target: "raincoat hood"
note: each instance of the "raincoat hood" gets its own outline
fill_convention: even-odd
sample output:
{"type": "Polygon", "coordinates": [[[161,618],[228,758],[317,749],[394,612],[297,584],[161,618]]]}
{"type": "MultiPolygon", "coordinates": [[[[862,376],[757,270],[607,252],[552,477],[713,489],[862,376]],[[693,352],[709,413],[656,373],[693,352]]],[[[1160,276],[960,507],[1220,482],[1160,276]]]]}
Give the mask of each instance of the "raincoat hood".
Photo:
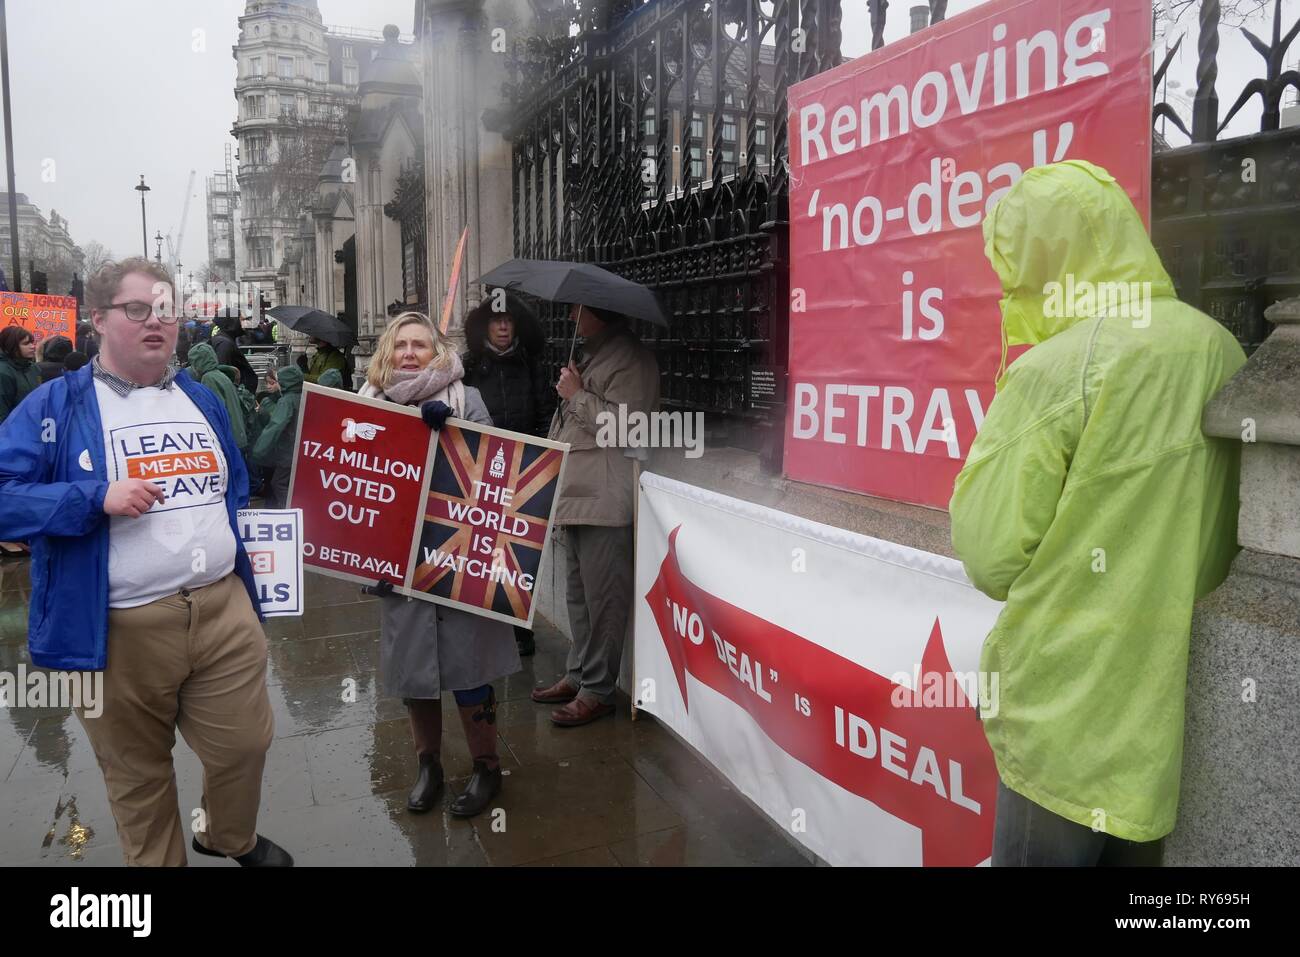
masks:
{"type": "MultiPolygon", "coordinates": [[[[336,368],[330,368],[321,374],[317,382],[319,385],[330,388],[343,389],[343,381],[341,373],[336,368]]],[[[286,389],[286,385],[283,376],[285,370],[282,370],[280,378],[282,389],[286,389]]],[[[301,372],[298,373],[296,388],[300,388],[302,380],[301,372]]]]}
{"type": "MultiPolygon", "coordinates": [[[[504,296],[506,313],[515,321],[515,340],[526,355],[541,355],[545,345],[545,335],[534,311],[519,297],[507,292],[504,296]]],[[[487,349],[487,326],[495,314],[493,308],[494,290],[477,306],[467,314],[464,325],[466,345],[470,355],[476,358],[487,349]]]]}
{"type": "Polygon", "coordinates": [[[238,387],[241,382],[240,372],[237,367],[225,364],[220,364],[217,368],[220,372],[227,376],[238,387]]]}
{"type": "MultiPolygon", "coordinates": [[[[998,203],[983,222],[985,254],[1000,279],[1003,295],[1001,301],[1004,359],[1007,345],[1037,345],[1084,319],[1103,314],[1113,298],[1086,294],[1101,284],[1139,283],[1124,289],[1148,294],[1140,284],[1150,282],[1149,299],[1176,297],[1174,286],[1149,238],[1140,217],[1126,193],[1106,170],[1079,159],[1029,169],[998,203]]],[[[1118,286],[1101,286],[1102,291],[1118,290],[1118,286]]]]}
{"type": "Polygon", "coordinates": [[[219,365],[215,350],[208,343],[199,343],[191,346],[188,355],[188,360],[191,368],[199,380],[209,373],[217,370],[219,365]]]}
{"type": "Polygon", "coordinates": [[[281,394],[300,391],[304,378],[304,372],[296,365],[288,365],[277,370],[276,377],[280,385],[281,394]]]}

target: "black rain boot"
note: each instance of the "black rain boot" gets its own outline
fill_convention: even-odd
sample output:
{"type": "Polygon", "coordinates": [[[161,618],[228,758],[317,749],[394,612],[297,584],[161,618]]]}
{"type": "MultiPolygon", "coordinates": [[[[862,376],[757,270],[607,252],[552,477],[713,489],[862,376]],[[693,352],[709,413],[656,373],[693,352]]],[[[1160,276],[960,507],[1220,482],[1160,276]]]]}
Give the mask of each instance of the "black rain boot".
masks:
{"type": "Polygon", "coordinates": [[[418,777],[408,797],[407,806],[409,810],[416,813],[427,812],[437,804],[444,782],[443,768],[437,755],[420,755],[418,777]]]}
{"type": "Polygon", "coordinates": [[[464,791],[451,803],[450,812],[459,817],[472,817],[481,813],[501,790],[502,776],[497,751],[496,724],[496,702],[494,690],[489,687],[488,699],[482,704],[459,708],[470,752],[474,760],[473,771],[464,791]]]}
{"type": "Polygon", "coordinates": [[[419,764],[417,779],[408,797],[407,809],[416,813],[426,812],[437,805],[444,781],[444,773],[440,761],[440,742],[442,721],[441,702],[436,700],[412,700],[408,702],[408,711],[419,764]]]}

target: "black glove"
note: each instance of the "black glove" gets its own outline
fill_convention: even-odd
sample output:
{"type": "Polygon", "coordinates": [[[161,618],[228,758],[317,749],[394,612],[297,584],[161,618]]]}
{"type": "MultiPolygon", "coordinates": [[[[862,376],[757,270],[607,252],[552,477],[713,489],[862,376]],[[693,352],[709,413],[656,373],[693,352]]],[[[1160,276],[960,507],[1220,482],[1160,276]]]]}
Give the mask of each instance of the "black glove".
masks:
{"type": "Polygon", "coordinates": [[[372,586],[362,586],[361,593],[365,595],[373,595],[379,597],[386,597],[392,595],[394,591],[394,585],[385,579],[380,579],[379,582],[372,586]]]}
{"type": "Polygon", "coordinates": [[[451,407],[441,401],[430,400],[423,403],[420,407],[421,415],[424,422],[429,428],[436,431],[441,429],[452,413],[451,407]]]}

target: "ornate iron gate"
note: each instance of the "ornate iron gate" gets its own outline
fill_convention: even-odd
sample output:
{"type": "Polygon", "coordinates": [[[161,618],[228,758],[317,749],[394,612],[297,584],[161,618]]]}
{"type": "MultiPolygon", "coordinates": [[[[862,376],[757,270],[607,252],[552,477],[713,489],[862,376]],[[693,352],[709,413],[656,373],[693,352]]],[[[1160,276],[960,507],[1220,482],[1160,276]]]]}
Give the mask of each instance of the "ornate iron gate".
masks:
{"type": "MultiPolygon", "coordinates": [[[[400,227],[402,259],[402,304],[404,308],[427,313],[430,308],[427,270],[427,222],[425,194],[424,165],[422,161],[414,161],[403,168],[399,175],[393,198],[384,205],[384,212],[386,216],[398,222],[400,227]]],[[[389,306],[390,315],[396,314],[396,310],[389,306]]]]}
{"type": "MultiPolygon", "coordinates": [[[[668,409],[707,411],[712,442],[757,448],[775,422],[770,410],[782,392],[772,373],[785,365],[787,334],[787,127],[784,107],[788,85],[840,63],[839,0],[733,0],[717,4],[695,0],[615,0],[585,5],[572,38],[564,5],[546,34],[517,44],[513,53],[514,111],[508,135],[513,141],[515,254],[531,258],[588,260],[657,289],[671,312],[668,330],[642,324],[641,334],[660,359],[662,405],[668,409]],[[793,37],[799,29],[802,43],[773,42],[773,37],[793,37]]],[[[548,316],[549,359],[556,367],[565,361],[572,327],[562,312],[548,316]]]]}
{"type": "MultiPolygon", "coordinates": [[[[668,330],[641,324],[640,334],[658,353],[664,408],[707,412],[712,444],[767,449],[778,462],[788,339],[788,86],[840,63],[841,0],[530,0],[543,26],[537,35],[516,42],[510,55],[509,115],[497,121],[512,144],[514,255],[531,258],[591,261],[659,290],[671,312],[668,330]]],[[[1200,60],[1191,147],[1156,152],[1154,163],[1153,237],[1184,298],[1221,319],[1251,349],[1265,336],[1263,307],[1300,289],[1300,130],[1277,131],[1279,98],[1293,75],[1280,73],[1282,57],[1295,32],[1261,45],[1270,70],[1241,94],[1264,96],[1264,132],[1219,143],[1215,89],[1219,4],[1204,0],[1199,19],[1200,60]],[[1256,182],[1239,183],[1243,158],[1255,159],[1256,182]]],[[[565,311],[551,308],[546,319],[552,370],[565,362],[573,329],[565,311]]],[[[867,0],[873,48],[882,46],[887,0],[867,0]]],[[[1183,123],[1168,103],[1158,103],[1152,115],[1183,123]]],[[[930,0],[930,23],[943,19],[947,3],[930,0]]]]}

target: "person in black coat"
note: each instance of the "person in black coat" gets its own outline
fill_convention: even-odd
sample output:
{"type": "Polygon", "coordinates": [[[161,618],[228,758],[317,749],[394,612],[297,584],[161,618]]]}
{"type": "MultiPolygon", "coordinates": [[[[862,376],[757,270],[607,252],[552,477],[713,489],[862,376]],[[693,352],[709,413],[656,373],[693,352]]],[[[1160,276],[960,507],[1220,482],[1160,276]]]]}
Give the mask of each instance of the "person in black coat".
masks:
{"type": "Polygon", "coordinates": [[[98,343],[94,333],[92,324],[88,321],[79,321],[76,330],[75,350],[93,359],[98,351],[98,343]]]}
{"type": "Polygon", "coordinates": [[[241,382],[250,392],[256,394],[259,385],[258,376],[246,359],[237,343],[237,339],[242,333],[242,324],[238,316],[222,316],[215,319],[213,333],[209,342],[217,354],[218,364],[233,366],[239,370],[241,382]]]}
{"type": "Polygon", "coordinates": [[[545,337],[535,313],[519,298],[503,291],[495,290],[466,316],[465,325],[467,351],[462,358],[466,373],[465,382],[481,392],[495,427],[543,437],[547,436],[556,403],[556,392],[541,366],[545,337]],[[499,303],[505,307],[498,312],[493,306],[499,303]]]}
{"type": "MultiPolygon", "coordinates": [[[[518,297],[499,289],[490,291],[486,299],[466,316],[465,329],[467,351],[462,358],[465,371],[464,384],[479,390],[495,427],[542,437],[548,434],[556,403],[556,392],[541,366],[545,337],[536,314],[518,297]]],[[[533,634],[527,628],[515,627],[520,656],[532,655],[535,650],[533,634]]]]}
{"type": "Polygon", "coordinates": [[[41,343],[38,352],[37,366],[42,383],[47,382],[62,375],[64,371],[64,360],[73,351],[73,342],[65,336],[56,335],[45,340],[41,343]]]}

